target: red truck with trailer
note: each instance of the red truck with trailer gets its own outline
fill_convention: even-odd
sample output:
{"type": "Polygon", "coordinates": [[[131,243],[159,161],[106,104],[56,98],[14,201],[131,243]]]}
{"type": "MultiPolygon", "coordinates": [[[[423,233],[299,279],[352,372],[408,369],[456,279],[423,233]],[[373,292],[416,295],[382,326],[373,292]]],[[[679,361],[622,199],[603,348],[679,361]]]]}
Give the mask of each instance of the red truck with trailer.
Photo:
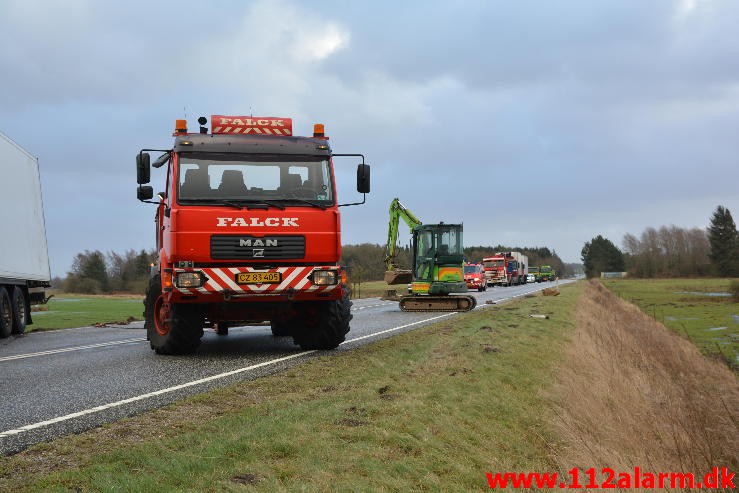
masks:
{"type": "Polygon", "coordinates": [[[527,283],[526,279],[528,271],[527,266],[528,260],[527,256],[519,252],[497,252],[494,256],[483,258],[483,266],[485,273],[486,282],[488,286],[507,286],[527,283]]]}
{"type": "Polygon", "coordinates": [[[294,136],[290,118],[212,115],[210,134],[205,126],[208,120],[200,116],[198,133],[188,133],[186,120],[176,120],[173,149],[142,149],[136,159],[139,201],[157,204],[155,219],[158,264],[154,267],[144,302],[145,329],[152,348],[159,354],[182,354],[196,351],[205,327],[213,328],[217,334],[226,335],[229,327],[269,321],[274,336],[292,336],[295,343],[305,349],[334,349],[344,340],[349,328],[351,304],[345,270],[339,264],[341,253],[340,206],[363,204],[370,189],[370,169],[362,154],[335,154],[331,150],[322,124],[315,124],[312,137],[294,136]],[[361,202],[338,204],[333,160],[337,157],[362,158],[357,168],[357,191],[364,195],[361,202]],[[151,168],[166,167],[166,185],[155,201],[151,182],[151,168]],[[149,152],[163,153],[152,164],[149,152]]]}

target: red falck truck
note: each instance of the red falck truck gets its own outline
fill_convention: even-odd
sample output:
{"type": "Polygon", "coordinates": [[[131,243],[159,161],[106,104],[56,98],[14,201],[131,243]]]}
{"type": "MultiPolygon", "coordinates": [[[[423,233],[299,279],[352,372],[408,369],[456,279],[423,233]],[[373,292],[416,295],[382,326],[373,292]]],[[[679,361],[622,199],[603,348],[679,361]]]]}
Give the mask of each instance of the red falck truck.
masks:
{"type": "Polygon", "coordinates": [[[268,321],[275,336],[292,336],[295,343],[305,349],[334,349],[344,340],[349,328],[351,304],[345,270],[339,264],[341,253],[340,206],[363,204],[370,189],[370,168],[362,154],[333,154],[322,124],[315,124],[312,137],[294,136],[290,118],[212,115],[209,133],[206,118],[199,117],[199,132],[188,133],[186,120],[176,120],[173,149],[141,149],[136,160],[139,201],[156,204],[156,247],[159,255],[144,300],[145,327],[152,349],[161,354],[182,354],[195,352],[206,326],[225,336],[231,327],[268,321]],[[357,191],[364,195],[361,202],[338,204],[333,158],[348,157],[362,158],[357,168],[357,191]],[[150,185],[152,168],[166,168],[164,189],[155,199],[150,185]],[[151,163],[150,152],[163,153],[151,163]]]}
{"type": "Polygon", "coordinates": [[[526,279],[528,272],[528,257],[519,252],[498,252],[492,257],[483,258],[483,266],[485,273],[486,282],[488,286],[508,286],[526,283],[526,279]]]}

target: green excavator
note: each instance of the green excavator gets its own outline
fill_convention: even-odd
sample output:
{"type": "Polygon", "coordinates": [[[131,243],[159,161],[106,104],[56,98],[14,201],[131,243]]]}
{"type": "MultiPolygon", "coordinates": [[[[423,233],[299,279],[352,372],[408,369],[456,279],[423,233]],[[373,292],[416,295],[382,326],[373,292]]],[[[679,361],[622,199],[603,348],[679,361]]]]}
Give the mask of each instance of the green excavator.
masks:
{"type": "Polygon", "coordinates": [[[476,298],[468,294],[468,290],[463,273],[463,228],[461,224],[424,224],[396,198],[390,204],[389,211],[390,215],[385,263],[387,268],[384,278],[389,285],[410,284],[410,294],[399,296],[393,290],[389,290],[383,298],[397,300],[402,311],[413,312],[444,311],[470,311],[476,306],[476,298]],[[412,270],[401,269],[396,266],[398,231],[400,218],[409,226],[412,237],[412,270]]]}

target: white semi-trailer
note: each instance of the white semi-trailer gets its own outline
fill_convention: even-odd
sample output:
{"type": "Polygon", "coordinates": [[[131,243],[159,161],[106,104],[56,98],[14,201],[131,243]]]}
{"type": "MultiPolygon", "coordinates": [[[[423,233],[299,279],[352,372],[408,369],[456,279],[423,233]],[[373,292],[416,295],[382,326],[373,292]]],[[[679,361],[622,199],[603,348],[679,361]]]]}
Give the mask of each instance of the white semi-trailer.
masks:
{"type": "Polygon", "coordinates": [[[50,271],[39,172],[37,159],[0,131],[0,245],[0,339],[13,334],[22,334],[28,325],[32,323],[30,305],[47,302],[45,288],[50,287],[50,271]]]}

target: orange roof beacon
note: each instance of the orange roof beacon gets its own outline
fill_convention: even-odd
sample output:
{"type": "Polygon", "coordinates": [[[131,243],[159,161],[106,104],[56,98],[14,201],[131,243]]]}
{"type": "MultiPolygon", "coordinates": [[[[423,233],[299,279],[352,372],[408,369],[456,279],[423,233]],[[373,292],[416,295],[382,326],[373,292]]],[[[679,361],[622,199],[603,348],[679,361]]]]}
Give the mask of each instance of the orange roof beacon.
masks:
{"type": "Polygon", "coordinates": [[[311,137],[294,136],[291,118],[212,115],[210,134],[205,117],[199,117],[199,132],[189,134],[186,120],[176,120],[172,149],[142,149],[136,158],[139,201],[156,204],[156,246],[158,257],[145,297],[145,326],[152,349],[161,354],[184,354],[196,351],[205,327],[213,328],[217,334],[226,335],[229,327],[268,321],[275,336],[290,336],[302,349],[333,349],[345,340],[352,314],[345,272],[341,265],[340,207],[363,204],[370,189],[370,168],[362,154],[337,154],[332,152],[322,124],[316,124],[311,137]],[[338,204],[334,159],[340,157],[362,158],[357,168],[357,191],[364,195],[361,202],[338,204]],[[160,172],[164,190],[154,199],[150,168],[166,168],[160,172]],[[161,153],[152,164],[149,152],[161,153]]]}

